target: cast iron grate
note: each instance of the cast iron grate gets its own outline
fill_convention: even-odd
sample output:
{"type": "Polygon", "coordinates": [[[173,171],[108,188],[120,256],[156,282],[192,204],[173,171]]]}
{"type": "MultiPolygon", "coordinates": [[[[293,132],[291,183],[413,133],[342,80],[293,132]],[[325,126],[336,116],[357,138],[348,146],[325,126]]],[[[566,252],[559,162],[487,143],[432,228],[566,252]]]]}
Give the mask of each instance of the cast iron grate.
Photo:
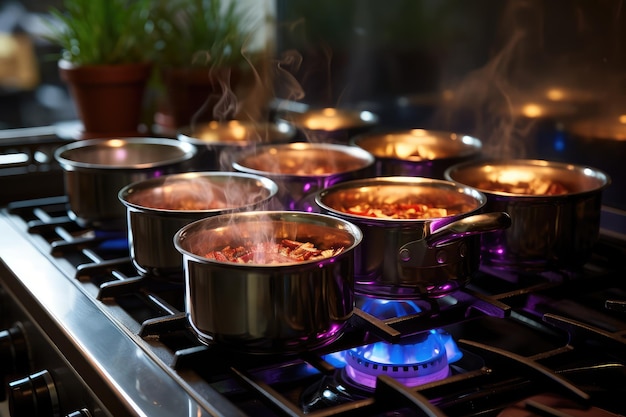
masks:
{"type": "MultiPolygon", "coordinates": [[[[81,228],[68,218],[66,196],[9,203],[6,210],[32,238],[34,244],[46,252],[77,285],[91,287],[88,291],[102,308],[121,307],[136,321],[132,331],[151,345],[159,344],[171,352],[165,364],[180,373],[195,372],[209,385],[250,415],[305,416],[296,401],[303,388],[293,386],[289,378],[307,384],[338,374],[339,368],[324,358],[326,354],[375,341],[402,343],[434,328],[445,328],[453,335],[468,358],[481,358],[457,366],[458,371],[448,379],[410,388],[386,376],[378,376],[375,390],[361,398],[357,396],[348,403],[333,404],[305,415],[388,415],[391,409],[398,415],[495,415],[476,410],[498,410],[538,393],[555,392],[584,405],[594,404],[618,412],[622,404],[615,403],[625,395],[620,385],[606,386],[607,379],[591,377],[609,375],[624,379],[626,324],[623,313],[626,294],[622,283],[624,246],[612,241],[602,241],[590,264],[577,274],[552,273],[543,276],[501,277],[482,270],[467,288],[437,300],[421,300],[422,312],[407,316],[380,320],[357,308],[346,333],[336,342],[315,352],[292,355],[251,356],[201,344],[191,335],[184,312],[183,285],[140,276],[133,267],[123,238],[81,228]],[[526,351],[529,347],[511,340],[510,334],[529,334],[538,351],[526,351]],[[594,314],[578,317],[579,306],[592,310],[594,314]],[[509,336],[504,346],[498,346],[501,332],[509,336]]],[[[550,414],[550,409],[531,401],[527,407],[550,414]]]]}

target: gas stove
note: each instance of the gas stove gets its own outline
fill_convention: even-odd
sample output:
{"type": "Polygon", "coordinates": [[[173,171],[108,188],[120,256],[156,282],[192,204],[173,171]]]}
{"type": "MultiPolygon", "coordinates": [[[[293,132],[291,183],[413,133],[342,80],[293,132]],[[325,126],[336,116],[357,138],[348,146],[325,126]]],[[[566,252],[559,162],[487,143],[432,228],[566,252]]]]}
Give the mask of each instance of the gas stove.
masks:
{"type": "Polygon", "coordinates": [[[578,415],[611,416],[626,413],[626,283],[624,213],[607,208],[603,211],[602,237],[590,261],[579,271],[520,274],[482,268],[465,288],[440,298],[425,300],[383,300],[359,296],[350,324],[338,340],[317,350],[294,354],[251,355],[200,342],[190,330],[184,310],[184,284],[139,276],[131,263],[126,236],[82,228],[67,217],[67,198],[61,194],[8,202],[0,211],[0,325],[0,371],[4,385],[0,399],[12,416],[355,416],[437,416],[578,415]]]}

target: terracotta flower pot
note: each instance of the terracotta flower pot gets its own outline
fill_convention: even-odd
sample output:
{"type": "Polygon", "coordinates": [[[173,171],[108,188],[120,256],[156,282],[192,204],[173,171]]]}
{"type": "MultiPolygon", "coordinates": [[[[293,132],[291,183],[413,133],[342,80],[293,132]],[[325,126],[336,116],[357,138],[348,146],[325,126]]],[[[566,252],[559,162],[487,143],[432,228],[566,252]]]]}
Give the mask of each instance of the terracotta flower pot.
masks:
{"type": "Polygon", "coordinates": [[[131,136],[138,136],[143,109],[145,89],[152,70],[152,64],[146,63],[93,66],[76,66],[65,60],[60,60],[58,66],[61,79],[67,84],[74,101],[78,115],[84,126],[83,137],[131,136]]]}

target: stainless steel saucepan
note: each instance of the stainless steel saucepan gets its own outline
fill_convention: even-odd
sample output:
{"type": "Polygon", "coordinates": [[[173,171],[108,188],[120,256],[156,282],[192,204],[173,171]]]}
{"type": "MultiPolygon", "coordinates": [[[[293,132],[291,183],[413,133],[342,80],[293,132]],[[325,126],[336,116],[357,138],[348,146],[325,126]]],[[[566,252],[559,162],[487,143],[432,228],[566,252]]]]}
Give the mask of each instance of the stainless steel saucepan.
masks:
{"type": "Polygon", "coordinates": [[[342,182],[317,193],[315,200],[321,211],[357,225],[363,232],[363,242],[355,251],[355,288],[357,293],[382,298],[398,299],[439,297],[461,288],[468,283],[480,265],[480,235],[504,229],[510,225],[510,218],[506,212],[482,212],[487,198],[475,189],[448,181],[417,177],[381,177],[342,182]]]}
{"type": "Polygon", "coordinates": [[[512,271],[576,270],[588,260],[599,237],[600,219],[603,190],[610,185],[610,178],[606,173],[588,166],[541,160],[518,160],[482,160],[462,163],[449,168],[445,174],[447,178],[478,189],[487,196],[487,210],[504,211],[510,214],[512,221],[511,227],[483,237],[483,247],[482,256],[484,264],[512,271]]]}
{"type": "Polygon", "coordinates": [[[219,344],[250,353],[292,353],[323,346],[340,337],[354,310],[354,250],[361,244],[362,234],[358,227],[346,221],[322,214],[290,211],[259,211],[223,214],[193,222],[176,233],[174,241],[177,250],[182,254],[186,288],[186,309],[191,327],[202,342],[219,344]],[[297,258],[284,259],[284,251],[276,248],[294,247],[294,242],[305,244],[297,258]],[[258,259],[254,254],[260,254],[264,261],[258,259]]]}

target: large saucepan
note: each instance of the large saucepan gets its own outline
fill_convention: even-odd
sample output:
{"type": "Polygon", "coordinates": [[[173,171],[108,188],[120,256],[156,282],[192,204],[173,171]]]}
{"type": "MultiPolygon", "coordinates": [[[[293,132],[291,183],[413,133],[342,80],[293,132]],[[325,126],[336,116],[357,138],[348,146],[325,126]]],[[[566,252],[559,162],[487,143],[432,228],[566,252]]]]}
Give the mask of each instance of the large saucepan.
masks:
{"type": "Polygon", "coordinates": [[[227,212],[266,209],[277,191],[277,185],[269,179],[250,174],[212,171],[210,172],[193,172],[174,174],[149,179],[130,184],[120,190],[118,196],[126,208],[129,245],[131,259],[138,272],[142,275],[182,282],[183,269],[181,256],[174,246],[172,240],[177,231],[193,221],[227,212]]]}
{"type": "Polygon", "coordinates": [[[397,299],[439,297],[456,290],[465,285],[480,266],[480,234],[504,229],[510,225],[510,218],[505,212],[481,213],[487,200],[483,194],[472,188],[447,181],[417,177],[381,177],[342,182],[317,193],[315,200],[321,211],[357,225],[363,231],[363,242],[355,251],[355,288],[357,293],[382,298],[397,299]]]}
{"type": "Polygon", "coordinates": [[[125,208],[118,199],[118,191],[128,184],[146,179],[183,171],[189,168],[189,164],[196,152],[193,145],[172,139],[158,138],[120,138],[118,139],[93,139],[76,141],[60,147],[55,151],[55,158],[64,170],[65,191],[69,199],[68,215],[83,227],[124,231],[126,226],[125,208]]]}
{"type": "Polygon", "coordinates": [[[487,210],[506,211],[513,218],[511,227],[483,237],[483,264],[512,271],[573,270],[583,265],[589,258],[598,239],[602,198],[602,192],[610,183],[610,177],[605,173],[592,167],[542,160],[483,160],[462,163],[449,168],[445,174],[447,178],[478,189],[487,196],[487,210]]]}
{"type": "Polygon", "coordinates": [[[217,343],[251,353],[290,353],[320,347],[338,338],[353,312],[354,302],[354,250],[361,242],[362,234],[358,227],[343,220],[316,213],[281,211],[225,213],[194,222],[182,228],[174,237],[175,248],[182,254],[186,288],[186,309],[191,326],[201,341],[207,343],[217,343]],[[274,245],[286,240],[312,244],[315,248],[327,251],[322,258],[273,263],[247,258],[254,244],[274,245]],[[233,252],[240,256],[241,263],[223,259],[215,253],[229,253],[227,249],[241,247],[248,250],[233,252]]]}

